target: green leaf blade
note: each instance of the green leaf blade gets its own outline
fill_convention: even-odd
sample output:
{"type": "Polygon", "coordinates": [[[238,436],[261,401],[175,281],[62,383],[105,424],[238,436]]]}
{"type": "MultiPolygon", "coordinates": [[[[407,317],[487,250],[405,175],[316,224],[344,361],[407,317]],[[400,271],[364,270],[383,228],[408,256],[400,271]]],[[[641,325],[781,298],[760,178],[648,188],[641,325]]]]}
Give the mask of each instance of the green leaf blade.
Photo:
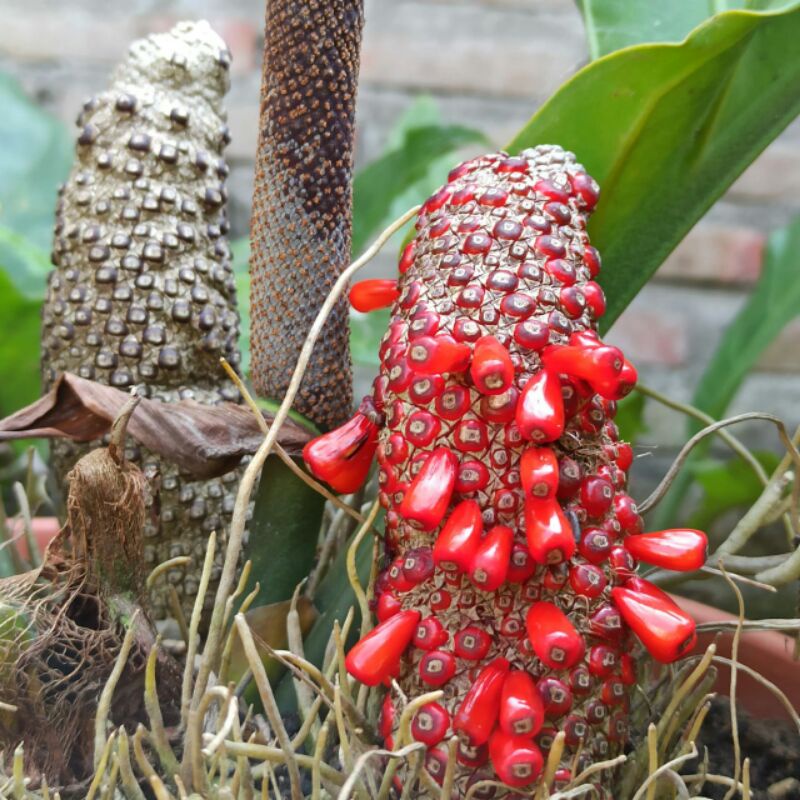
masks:
{"type": "Polygon", "coordinates": [[[611,54],[587,66],[557,92],[523,128],[508,148],[514,152],[543,143],[556,143],[575,152],[602,187],[601,198],[588,230],[605,263],[599,278],[609,300],[604,325],[609,327],[688,231],[778,133],[800,113],[800,59],[785,58],[800,36],[800,8],[782,13],[727,12],[698,27],[683,44],[642,45],[611,54]],[[591,111],[591,124],[580,124],[591,111]]]}

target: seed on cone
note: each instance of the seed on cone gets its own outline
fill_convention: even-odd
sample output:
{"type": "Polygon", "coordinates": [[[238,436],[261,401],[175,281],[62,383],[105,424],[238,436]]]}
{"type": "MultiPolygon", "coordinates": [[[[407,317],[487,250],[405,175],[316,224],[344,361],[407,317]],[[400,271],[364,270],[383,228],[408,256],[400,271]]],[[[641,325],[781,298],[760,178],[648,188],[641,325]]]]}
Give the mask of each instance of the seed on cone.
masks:
{"type": "Polygon", "coordinates": [[[399,296],[399,292],[396,280],[386,279],[367,279],[353,285],[349,293],[349,300],[352,307],[361,312],[367,312],[391,306],[399,296]]]}
{"type": "Polygon", "coordinates": [[[564,612],[553,604],[545,601],[540,601],[531,605],[526,618],[526,624],[530,641],[536,655],[545,665],[553,669],[568,669],[583,657],[585,647],[583,639],[564,612]]]}
{"type": "Polygon", "coordinates": [[[526,672],[522,670],[511,670],[504,683],[501,699],[499,723],[502,730],[510,736],[535,736],[542,727],[544,719],[544,708],[533,678],[526,672]]]}
{"type": "Polygon", "coordinates": [[[421,616],[419,612],[414,610],[406,610],[395,614],[377,626],[356,643],[347,655],[345,662],[348,672],[361,682],[369,686],[375,686],[387,680],[397,670],[400,659],[411,642],[421,616]]]}
{"type": "Polygon", "coordinates": [[[430,747],[439,743],[445,736],[450,724],[449,714],[443,706],[437,703],[429,703],[422,706],[413,717],[411,724],[411,733],[415,740],[422,742],[430,747]]]}
{"type": "Polygon", "coordinates": [[[525,529],[529,551],[536,562],[543,565],[557,563],[567,560],[573,555],[576,545],[571,524],[557,500],[536,500],[530,497],[525,498],[525,529]]]}
{"type": "Polygon", "coordinates": [[[514,367],[507,349],[493,336],[485,336],[476,341],[470,367],[470,374],[477,390],[486,395],[494,395],[501,394],[507,390],[511,384],[514,377],[514,367]]]}
{"type": "Polygon", "coordinates": [[[483,669],[472,684],[460,706],[453,723],[453,729],[466,735],[473,746],[478,746],[486,743],[498,719],[500,700],[504,681],[510,669],[510,663],[504,658],[496,658],[483,669]]]}
{"type": "Polygon", "coordinates": [[[424,336],[414,339],[410,344],[408,355],[408,363],[414,372],[422,374],[442,374],[452,372],[462,372],[467,368],[472,351],[468,344],[457,342],[451,335],[441,334],[434,336],[424,336]]]}
{"type": "Polygon", "coordinates": [[[520,465],[520,476],[526,496],[532,497],[538,500],[552,499],[558,490],[559,478],[559,463],[552,448],[546,447],[534,447],[526,450],[522,455],[520,465]]]}
{"type": "Polygon", "coordinates": [[[653,658],[662,663],[671,663],[689,651],[696,641],[695,624],[694,620],[674,603],[669,597],[663,598],[652,592],[641,593],[628,588],[618,587],[611,590],[612,598],[626,624],[632,629],[653,658]]]}
{"type": "Polygon", "coordinates": [[[528,440],[538,443],[550,442],[559,438],[563,432],[565,420],[564,405],[560,380],[558,374],[542,369],[525,384],[516,408],[516,423],[523,437],[528,440]]]}
{"type": "Polygon", "coordinates": [[[469,570],[483,532],[483,523],[480,506],[473,500],[464,500],[453,509],[438,536],[433,549],[434,561],[445,569],[454,568],[464,572],[469,570]]]}
{"type": "Polygon", "coordinates": [[[689,571],[699,569],[705,563],[707,554],[707,536],[700,531],[692,529],[671,529],[629,536],[624,541],[625,547],[638,559],[662,568],[678,571],[689,571]]]}
{"type": "Polygon", "coordinates": [[[489,752],[491,761],[500,780],[512,787],[523,787],[529,785],[538,778],[543,766],[543,757],[538,747],[527,737],[510,735],[501,730],[497,730],[492,735],[489,742],[489,752]]]}
{"type": "Polygon", "coordinates": [[[338,492],[344,494],[352,493],[361,487],[366,480],[377,448],[378,426],[366,415],[359,411],[345,424],[308,442],[303,449],[303,459],[314,476],[327,483],[338,492]]]}
{"type": "Polygon", "coordinates": [[[513,531],[506,526],[498,525],[489,530],[479,544],[473,557],[470,569],[470,578],[475,585],[485,591],[494,591],[505,581],[508,571],[513,540],[513,531]]]}
{"type": "Polygon", "coordinates": [[[432,530],[438,526],[442,520],[449,504],[456,478],[458,463],[454,454],[447,447],[439,447],[432,452],[410,485],[400,506],[399,513],[404,519],[418,523],[424,530],[432,530]]]}

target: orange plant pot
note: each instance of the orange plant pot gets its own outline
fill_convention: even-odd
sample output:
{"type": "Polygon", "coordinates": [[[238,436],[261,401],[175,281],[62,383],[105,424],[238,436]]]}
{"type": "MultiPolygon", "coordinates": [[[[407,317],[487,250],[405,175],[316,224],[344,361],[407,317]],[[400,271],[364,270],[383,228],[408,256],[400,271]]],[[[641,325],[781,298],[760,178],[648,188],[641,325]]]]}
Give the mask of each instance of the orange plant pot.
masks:
{"type": "MultiPolygon", "coordinates": [[[[743,631],[739,641],[738,662],[752,669],[781,689],[794,709],[800,714],[800,662],[793,657],[795,641],[789,636],[776,631],[760,632],[743,631]]],[[[737,670],[737,703],[753,716],[768,719],[790,719],[789,712],[773,691],[742,670],[737,670]]],[[[681,607],[693,616],[698,624],[723,621],[736,622],[736,617],[724,611],[684,597],[675,597],[681,607]]],[[[730,659],[733,639],[733,632],[699,634],[695,653],[702,654],[711,642],[717,641],[717,655],[730,659]]],[[[718,675],[714,690],[721,694],[730,695],[731,668],[725,664],[717,663],[718,675]]]]}

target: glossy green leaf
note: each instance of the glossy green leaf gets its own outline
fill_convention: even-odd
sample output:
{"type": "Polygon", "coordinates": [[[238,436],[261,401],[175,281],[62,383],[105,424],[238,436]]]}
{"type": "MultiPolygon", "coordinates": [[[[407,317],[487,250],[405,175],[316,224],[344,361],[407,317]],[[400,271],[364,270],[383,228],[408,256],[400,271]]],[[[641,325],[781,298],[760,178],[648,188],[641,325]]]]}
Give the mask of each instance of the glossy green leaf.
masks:
{"type": "Polygon", "coordinates": [[[290,471],[277,456],[270,456],[265,463],[256,495],[252,519],[249,524],[249,535],[245,550],[245,557],[253,562],[251,582],[259,581],[260,591],[253,606],[262,606],[288,599],[292,596],[296,586],[308,575],[314,563],[325,499],[290,471]]]}
{"type": "MultiPolygon", "coordinates": [[[[757,500],[763,490],[763,485],[748,464],[737,458],[722,462],[714,459],[702,459],[691,465],[691,473],[701,488],[703,494],[698,507],[690,519],[691,526],[705,531],[720,517],[727,512],[739,508],[748,508],[757,500]]],[[[776,454],[768,452],[758,452],[756,456],[769,475],[777,466],[779,458],[776,454]]]]}
{"type": "Polygon", "coordinates": [[[800,39],[800,9],[780,13],[726,12],[699,26],[681,45],[655,44],[628,48],[591,63],[570,80],[534,115],[509,146],[512,151],[542,143],[557,143],[574,152],[602,187],[601,198],[588,230],[604,259],[600,279],[609,301],[604,327],[611,325],[680,240],[766,146],[800,113],[800,60],[797,43],[800,39]]]}
{"type": "Polygon", "coordinates": [[[36,106],[24,93],[14,79],[0,74],[0,143],[0,223],[48,252],[51,245],[53,220],[58,185],[67,177],[73,157],[73,144],[64,126],[57,120],[36,106]]]}
{"type": "Polygon", "coordinates": [[[5,416],[34,401],[40,394],[39,341],[41,320],[40,313],[41,301],[26,296],[10,280],[4,263],[0,262],[0,416],[5,416]]]}
{"type": "Polygon", "coordinates": [[[709,17],[709,4],[695,0],[674,0],[668,3],[658,0],[578,0],[577,4],[583,16],[590,55],[595,59],[619,49],[640,43],[675,42],[682,40],[692,29],[709,17]]]}
{"type": "Polygon", "coordinates": [[[751,10],[773,10],[790,6],[788,0],[714,0],[710,3],[699,0],[634,0],[577,0],[577,4],[583,16],[590,55],[595,59],[619,49],[638,44],[662,42],[680,42],[697,26],[715,13],[736,9],[751,10]]]}
{"type": "MultiPolygon", "coordinates": [[[[347,645],[352,645],[358,637],[361,622],[358,605],[347,576],[345,547],[338,555],[331,565],[318,587],[314,599],[314,605],[320,613],[304,640],[305,657],[317,666],[322,666],[327,645],[332,633],[334,623],[337,619],[342,625],[351,607],[355,609],[355,615],[347,645]]],[[[367,585],[371,568],[373,547],[373,538],[367,535],[362,541],[356,555],[356,568],[362,587],[367,585]]],[[[282,679],[277,695],[282,711],[293,709],[295,704],[295,696],[291,676],[287,675],[282,679]]]]}
{"type": "MultiPolygon", "coordinates": [[[[767,348],[790,321],[800,315],[800,217],[789,226],[773,232],[768,239],[760,278],[748,300],[727,328],[694,393],[693,404],[714,417],[722,417],[747,375],[767,348]]],[[[696,431],[701,426],[692,424],[696,431]]]]}
{"type": "Polygon", "coordinates": [[[377,234],[406,209],[424,200],[445,178],[455,159],[457,150],[470,145],[485,145],[488,141],[483,134],[473,129],[455,125],[427,124],[419,127],[415,126],[408,128],[397,146],[356,174],[353,185],[353,224],[352,249],[354,254],[359,254],[377,234]]]}

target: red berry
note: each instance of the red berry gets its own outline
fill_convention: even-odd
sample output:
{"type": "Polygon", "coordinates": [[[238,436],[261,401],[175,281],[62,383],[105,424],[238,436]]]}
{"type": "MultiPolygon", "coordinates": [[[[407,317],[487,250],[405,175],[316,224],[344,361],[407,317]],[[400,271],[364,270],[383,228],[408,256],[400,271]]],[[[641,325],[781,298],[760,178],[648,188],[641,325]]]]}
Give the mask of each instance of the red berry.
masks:
{"type": "Polygon", "coordinates": [[[498,588],[505,580],[508,570],[513,538],[513,531],[506,526],[498,525],[488,531],[479,544],[473,557],[470,569],[470,578],[474,584],[485,591],[492,591],[498,588]]]}
{"type": "Polygon", "coordinates": [[[535,500],[529,497],[525,500],[525,529],[529,551],[536,562],[540,564],[549,564],[562,562],[571,558],[576,546],[571,525],[558,502],[554,500],[535,500]]]}
{"type": "Polygon", "coordinates": [[[542,727],[544,719],[544,708],[540,697],[533,679],[527,672],[520,670],[511,670],[507,676],[503,686],[500,704],[500,727],[507,735],[534,737],[542,727]]]}
{"type": "Polygon", "coordinates": [[[564,411],[560,380],[556,375],[545,370],[541,370],[525,384],[517,406],[516,422],[524,438],[539,443],[550,442],[559,438],[564,430],[564,411]]]}
{"type": "Polygon", "coordinates": [[[457,633],[454,638],[454,652],[458,657],[470,660],[481,660],[488,653],[492,640],[488,633],[476,626],[468,626],[457,633]]]}
{"type": "Polygon", "coordinates": [[[303,449],[303,458],[314,476],[326,482],[338,492],[345,494],[354,492],[361,487],[366,480],[377,448],[377,438],[378,428],[375,422],[363,413],[358,412],[345,424],[308,442],[303,449]]]}
{"type": "Polygon", "coordinates": [[[561,717],[571,709],[573,702],[572,694],[569,687],[561,680],[553,676],[546,676],[539,680],[537,688],[546,715],[552,718],[561,717]]]}
{"type": "Polygon", "coordinates": [[[580,495],[581,504],[585,509],[590,517],[600,518],[608,511],[612,504],[614,497],[614,487],[607,478],[596,476],[587,476],[581,484],[580,495]]]}
{"type": "Polygon", "coordinates": [[[383,591],[378,599],[376,610],[376,615],[379,621],[384,621],[400,611],[402,607],[400,600],[389,591],[383,591]]]}
{"type": "Polygon", "coordinates": [[[352,307],[361,312],[369,312],[377,309],[389,307],[399,298],[399,292],[396,280],[380,279],[367,279],[353,285],[349,293],[349,300],[352,307]]]}
{"type": "Polygon", "coordinates": [[[498,730],[493,733],[489,743],[489,753],[492,764],[499,778],[506,784],[513,787],[521,787],[529,785],[538,778],[543,766],[543,757],[538,747],[528,738],[521,736],[510,736],[505,732],[498,730]]]}
{"type": "Polygon", "coordinates": [[[531,606],[527,613],[526,624],[530,641],[537,656],[545,665],[553,669],[568,669],[583,657],[585,647],[583,639],[563,611],[552,603],[540,601],[531,606]]]}
{"type": "Polygon", "coordinates": [[[491,395],[497,395],[506,391],[510,386],[514,376],[514,368],[507,349],[493,336],[484,336],[476,342],[470,367],[470,374],[477,389],[484,394],[491,395]]]}
{"type": "Polygon", "coordinates": [[[703,532],[692,529],[672,529],[631,536],[625,539],[624,546],[636,558],[659,567],[679,571],[689,571],[696,570],[703,566],[707,557],[707,538],[703,532]]]}
{"type": "Polygon", "coordinates": [[[514,326],[513,336],[516,343],[521,347],[534,351],[539,351],[549,344],[550,336],[550,331],[546,324],[538,320],[529,319],[518,323],[514,326]]]}
{"type": "Polygon", "coordinates": [[[548,447],[539,447],[535,448],[529,448],[522,454],[520,466],[520,474],[526,497],[531,497],[537,500],[553,499],[558,488],[559,474],[559,465],[554,451],[548,447]]]}
{"type": "Polygon", "coordinates": [[[432,530],[440,524],[449,504],[456,478],[457,459],[449,449],[441,447],[434,450],[412,482],[399,509],[399,513],[404,519],[415,522],[425,530],[432,530]]]}
{"type": "Polygon", "coordinates": [[[429,703],[422,706],[413,717],[411,724],[411,734],[415,740],[420,741],[429,746],[433,746],[439,743],[445,736],[450,726],[450,716],[444,707],[437,703],[429,703]]]}
{"type": "Polygon", "coordinates": [[[420,374],[442,374],[452,372],[461,372],[467,367],[471,353],[469,346],[458,342],[451,336],[444,334],[439,334],[435,336],[425,336],[415,339],[410,343],[408,355],[408,362],[411,369],[420,374]]]}
{"type": "Polygon", "coordinates": [[[425,653],[419,664],[419,671],[420,679],[428,685],[435,687],[440,687],[449,681],[455,673],[456,663],[453,654],[442,650],[433,650],[425,653]]]}
{"type": "Polygon", "coordinates": [[[425,650],[432,650],[438,648],[447,643],[449,636],[442,624],[436,617],[430,616],[420,621],[417,627],[412,640],[415,647],[425,650]]]}
{"type": "Polygon", "coordinates": [[[532,557],[527,547],[519,542],[514,542],[512,546],[508,572],[506,580],[513,583],[522,583],[530,578],[536,572],[536,563],[532,557]]]}
{"type": "Polygon", "coordinates": [[[399,262],[399,272],[402,274],[406,273],[413,264],[414,263],[416,246],[415,241],[411,241],[404,249],[399,262]]]}
{"type": "Polygon", "coordinates": [[[600,596],[605,588],[607,582],[603,571],[596,566],[589,564],[573,564],[569,573],[569,581],[572,588],[576,594],[584,597],[593,598],[600,596]]]}
{"type": "Polygon", "coordinates": [[[483,521],[478,503],[472,500],[464,500],[454,508],[438,536],[433,549],[434,562],[446,569],[457,569],[465,572],[470,569],[483,532],[483,521]]]}
{"type": "Polygon", "coordinates": [[[411,642],[421,615],[418,611],[410,610],[399,612],[378,625],[356,643],[347,655],[345,662],[347,671],[367,686],[376,686],[389,678],[399,668],[399,660],[411,642]]]}
{"type": "Polygon", "coordinates": [[[503,658],[496,658],[481,670],[465,696],[454,719],[453,729],[466,735],[472,746],[478,746],[487,742],[499,715],[499,708],[503,685],[509,670],[509,662],[503,658]]]}
{"type": "Polygon", "coordinates": [[[693,619],[681,609],[664,593],[640,593],[628,588],[619,587],[612,589],[612,598],[627,625],[632,629],[653,658],[662,663],[672,663],[690,650],[696,641],[695,624],[693,619]]]}

